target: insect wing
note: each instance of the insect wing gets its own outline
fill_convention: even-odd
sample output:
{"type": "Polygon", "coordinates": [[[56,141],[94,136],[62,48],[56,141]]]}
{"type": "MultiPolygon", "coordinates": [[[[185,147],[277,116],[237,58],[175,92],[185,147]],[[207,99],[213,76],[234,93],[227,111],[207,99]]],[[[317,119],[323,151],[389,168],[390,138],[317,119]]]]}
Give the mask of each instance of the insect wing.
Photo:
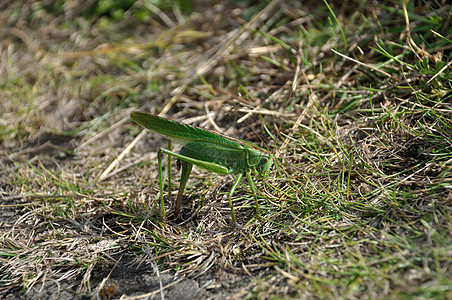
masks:
{"type": "Polygon", "coordinates": [[[243,149],[243,146],[237,141],[232,140],[210,131],[205,130],[200,128],[169,120],[164,118],[139,112],[133,112],[130,117],[137,123],[144,127],[164,136],[174,142],[184,145],[191,142],[206,142],[218,144],[233,149],[243,149]]]}

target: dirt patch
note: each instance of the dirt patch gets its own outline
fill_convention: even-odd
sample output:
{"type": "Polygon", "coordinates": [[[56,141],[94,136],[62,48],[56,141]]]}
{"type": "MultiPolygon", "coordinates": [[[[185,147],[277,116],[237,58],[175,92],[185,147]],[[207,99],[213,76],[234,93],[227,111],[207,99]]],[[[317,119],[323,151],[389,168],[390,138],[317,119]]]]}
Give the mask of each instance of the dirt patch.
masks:
{"type": "MultiPolygon", "coordinates": [[[[16,0],[0,2],[0,289],[0,299],[153,299],[394,298],[451,298],[451,174],[450,162],[452,145],[450,42],[450,5],[445,2],[391,1],[320,1],[159,1],[79,1],[16,0]],[[195,162],[182,198],[181,219],[174,220],[174,201],[181,178],[175,158],[169,168],[163,155],[163,185],[159,177],[158,149],[169,146],[165,138],[135,125],[129,114],[140,111],[211,130],[236,139],[232,150],[222,139],[205,141],[199,133],[195,138],[180,137],[179,143],[202,143],[192,152],[205,163],[195,162]],[[253,141],[273,162],[268,176],[261,176],[247,149],[253,141]],[[239,172],[223,175],[209,172],[233,165],[239,172]],[[221,147],[220,158],[209,158],[199,153],[221,147]],[[231,228],[231,204],[234,208],[238,226],[231,228]],[[245,173],[231,197],[237,173],[245,173]],[[171,191],[166,183],[168,173],[173,174],[171,191]]],[[[178,152],[183,145],[173,145],[172,151],[178,152]]]]}

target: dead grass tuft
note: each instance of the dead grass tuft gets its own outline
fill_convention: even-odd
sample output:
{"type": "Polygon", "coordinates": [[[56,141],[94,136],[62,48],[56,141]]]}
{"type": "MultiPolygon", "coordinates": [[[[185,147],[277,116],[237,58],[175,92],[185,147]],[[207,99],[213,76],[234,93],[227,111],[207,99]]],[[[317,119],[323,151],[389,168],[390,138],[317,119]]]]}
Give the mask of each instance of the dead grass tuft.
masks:
{"type": "MultiPolygon", "coordinates": [[[[89,1],[60,2],[52,6],[45,1],[11,1],[0,4],[1,35],[0,56],[0,234],[0,293],[3,297],[127,299],[161,298],[208,299],[239,298],[451,298],[451,266],[452,108],[450,5],[445,1],[419,2],[364,1],[295,3],[275,0],[263,5],[222,2],[213,6],[203,2],[155,6],[146,1],[115,2],[89,1]],[[246,183],[238,187],[232,200],[241,229],[229,230],[231,219],[227,196],[234,181],[232,176],[218,176],[195,167],[185,191],[181,221],[172,217],[172,201],[177,193],[165,192],[167,220],[160,220],[157,150],[167,142],[153,133],[143,132],[128,116],[135,110],[165,114],[175,120],[215,130],[267,147],[277,157],[269,178],[257,181],[261,219],[256,218],[253,197],[246,183]]],[[[173,164],[173,187],[179,184],[179,176],[173,164]]]]}

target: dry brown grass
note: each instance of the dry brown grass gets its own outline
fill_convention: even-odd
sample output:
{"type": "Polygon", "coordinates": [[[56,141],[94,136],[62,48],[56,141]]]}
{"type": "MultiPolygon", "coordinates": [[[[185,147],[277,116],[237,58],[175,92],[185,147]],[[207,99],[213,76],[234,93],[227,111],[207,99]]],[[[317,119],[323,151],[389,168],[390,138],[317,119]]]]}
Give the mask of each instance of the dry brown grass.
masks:
{"type": "Polygon", "coordinates": [[[266,7],[247,3],[242,7],[230,0],[214,6],[190,2],[191,8],[178,9],[176,4],[156,7],[143,0],[124,7],[118,4],[100,10],[98,1],[74,1],[55,3],[44,1],[11,1],[0,4],[1,43],[0,48],[0,198],[1,202],[0,287],[1,297],[118,299],[237,298],[446,298],[451,296],[452,113],[450,53],[452,46],[450,6],[443,0],[406,5],[382,2],[377,5],[363,1],[329,2],[332,12],[315,0],[300,5],[271,0],[266,7]],[[179,121],[222,131],[228,135],[260,143],[262,138],[279,159],[268,179],[256,181],[263,220],[256,220],[253,198],[245,184],[238,188],[233,200],[241,230],[229,230],[230,216],[227,195],[233,181],[232,176],[219,176],[195,168],[187,186],[181,220],[171,219],[171,201],[167,201],[168,220],[159,220],[157,150],[167,142],[153,133],[144,132],[128,118],[132,110],[161,113],[179,121]],[[119,157],[111,170],[105,171],[119,157]]]}

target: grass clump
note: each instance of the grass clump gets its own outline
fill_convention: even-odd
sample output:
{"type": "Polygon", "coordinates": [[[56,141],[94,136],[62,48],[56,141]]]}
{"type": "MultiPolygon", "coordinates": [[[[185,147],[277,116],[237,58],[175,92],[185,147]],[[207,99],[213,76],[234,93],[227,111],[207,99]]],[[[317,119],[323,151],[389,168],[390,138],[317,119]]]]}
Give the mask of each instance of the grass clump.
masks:
{"type": "MultiPolygon", "coordinates": [[[[451,298],[451,210],[452,110],[450,5],[445,2],[409,2],[329,1],[298,4],[272,0],[265,6],[254,6],[249,2],[232,2],[211,7],[195,1],[162,6],[139,1],[125,1],[123,6],[108,6],[108,1],[50,7],[43,1],[13,1],[4,5],[0,73],[0,195],[1,199],[0,292],[2,296],[97,298],[143,297],[228,298],[451,298]],[[168,220],[160,220],[157,150],[167,142],[153,134],[143,134],[128,116],[134,110],[165,114],[178,121],[205,127],[268,147],[277,160],[268,178],[256,181],[262,219],[256,219],[253,197],[245,183],[237,188],[233,198],[236,215],[242,230],[229,230],[230,213],[226,197],[234,180],[229,176],[216,176],[195,167],[187,186],[181,220],[171,220],[171,201],[176,195],[165,195],[168,220]]],[[[179,176],[173,177],[173,185],[179,184],[179,176]]]]}

